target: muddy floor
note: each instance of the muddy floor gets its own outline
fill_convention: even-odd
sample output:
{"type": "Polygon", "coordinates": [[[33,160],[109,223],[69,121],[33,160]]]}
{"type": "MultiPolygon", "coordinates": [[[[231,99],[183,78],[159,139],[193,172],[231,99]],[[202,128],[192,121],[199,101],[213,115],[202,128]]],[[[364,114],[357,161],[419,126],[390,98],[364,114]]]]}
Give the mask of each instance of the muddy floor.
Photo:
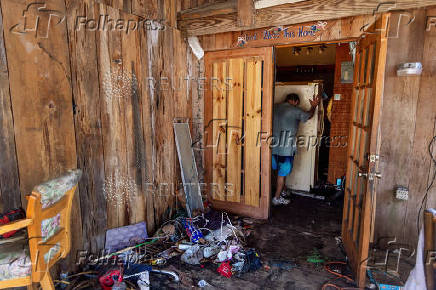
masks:
{"type": "MultiPolygon", "coordinates": [[[[197,285],[199,280],[206,280],[211,286],[207,288],[224,289],[321,289],[324,283],[335,280],[335,276],[327,272],[321,264],[308,262],[308,258],[313,257],[327,261],[343,261],[345,258],[335,239],[340,236],[340,231],[342,215],[342,201],[332,204],[322,201],[305,197],[293,196],[291,204],[272,208],[271,218],[267,221],[251,220],[251,232],[246,241],[248,247],[256,248],[261,257],[263,267],[257,271],[227,278],[220,276],[216,271],[217,265],[210,263],[200,266],[193,266],[182,263],[179,258],[173,262],[169,269],[175,270],[181,275],[182,283],[176,284],[164,282],[165,278],[156,276],[152,277],[151,283],[154,289],[192,289],[192,285],[197,285]]],[[[352,286],[336,279],[335,284],[342,286],[352,286]]]]}

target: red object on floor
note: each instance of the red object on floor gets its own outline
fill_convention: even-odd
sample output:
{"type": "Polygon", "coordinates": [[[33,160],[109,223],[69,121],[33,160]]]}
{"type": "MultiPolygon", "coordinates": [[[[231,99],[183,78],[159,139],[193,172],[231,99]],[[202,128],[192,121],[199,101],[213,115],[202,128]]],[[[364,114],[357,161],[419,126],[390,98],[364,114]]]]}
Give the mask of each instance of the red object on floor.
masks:
{"type": "MultiPolygon", "coordinates": [[[[8,224],[9,223],[16,220],[23,219],[25,218],[25,213],[23,209],[19,208],[18,209],[14,209],[6,212],[7,213],[1,214],[0,215],[0,225],[8,224]]],[[[4,235],[0,235],[0,238],[8,238],[14,235],[17,231],[18,230],[14,230],[9,232],[2,234],[4,235]]]]}
{"type": "Polygon", "coordinates": [[[231,267],[229,262],[228,261],[226,262],[221,263],[217,270],[222,276],[229,278],[232,276],[232,270],[231,272],[232,267],[231,267]]]}
{"type": "Polygon", "coordinates": [[[120,270],[109,270],[99,278],[99,283],[103,290],[111,290],[113,285],[115,284],[115,281],[119,281],[120,282],[123,280],[122,275],[120,270]]]}

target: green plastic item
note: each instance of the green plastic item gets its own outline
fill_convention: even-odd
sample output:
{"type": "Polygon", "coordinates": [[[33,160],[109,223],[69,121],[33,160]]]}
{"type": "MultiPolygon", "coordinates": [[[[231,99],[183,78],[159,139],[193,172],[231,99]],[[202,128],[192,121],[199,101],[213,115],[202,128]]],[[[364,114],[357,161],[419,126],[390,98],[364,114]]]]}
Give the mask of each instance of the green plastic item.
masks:
{"type": "Polygon", "coordinates": [[[311,263],[318,264],[324,263],[325,261],[325,260],[319,252],[315,249],[312,253],[312,254],[307,257],[307,261],[311,263]]]}

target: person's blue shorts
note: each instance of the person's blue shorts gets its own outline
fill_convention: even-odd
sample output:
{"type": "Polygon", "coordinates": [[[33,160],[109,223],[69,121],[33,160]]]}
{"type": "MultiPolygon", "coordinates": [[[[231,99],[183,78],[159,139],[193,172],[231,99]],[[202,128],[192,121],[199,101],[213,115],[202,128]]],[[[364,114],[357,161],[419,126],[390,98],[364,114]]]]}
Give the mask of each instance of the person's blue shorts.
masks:
{"type": "Polygon", "coordinates": [[[294,158],[294,156],[281,156],[273,154],[272,157],[272,169],[274,170],[278,170],[278,175],[281,176],[286,176],[290,174],[292,170],[294,158]]]}

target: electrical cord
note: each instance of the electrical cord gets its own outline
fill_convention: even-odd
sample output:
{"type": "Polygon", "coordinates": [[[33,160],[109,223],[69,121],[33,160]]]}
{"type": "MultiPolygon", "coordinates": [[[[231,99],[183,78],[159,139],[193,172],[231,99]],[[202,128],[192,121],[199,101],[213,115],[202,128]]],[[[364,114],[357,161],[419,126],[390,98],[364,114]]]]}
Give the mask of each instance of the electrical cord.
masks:
{"type": "Polygon", "coordinates": [[[347,265],[347,263],[345,262],[338,261],[334,262],[329,262],[324,265],[324,269],[328,272],[338,277],[339,278],[343,278],[348,281],[354,283],[354,280],[350,277],[346,275],[344,275],[330,269],[329,265],[333,265],[338,264],[343,265],[347,265]]]}
{"type": "Polygon", "coordinates": [[[354,280],[350,277],[337,272],[331,269],[330,269],[329,265],[346,265],[348,264],[346,262],[338,261],[335,262],[329,262],[324,265],[324,269],[328,272],[336,276],[336,277],[337,278],[330,282],[323,284],[322,289],[323,290],[327,289],[328,287],[332,287],[336,289],[342,290],[351,289],[358,289],[360,288],[350,287],[342,287],[338,286],[332,282],[340,279],[344,279],[349,283],[354,283],[354,280]]]}
{"type": "Polygon", "coordinates": [[[436,158],[433,154],[432,149],[433,145],[436,141],[436,136],[433,136],[433,137],[428,146],[428,152],[431,158],[431,160],[435,169],[430,183],[427,188],[424,196],[422,199],[420,207],[417,218],[417,231],[419,236],[420,225],[420,221],[421,213],[423,209],[425,203],[427,202],[428,194],[430,190],[433,186],[436,178],[436,158]]]}

